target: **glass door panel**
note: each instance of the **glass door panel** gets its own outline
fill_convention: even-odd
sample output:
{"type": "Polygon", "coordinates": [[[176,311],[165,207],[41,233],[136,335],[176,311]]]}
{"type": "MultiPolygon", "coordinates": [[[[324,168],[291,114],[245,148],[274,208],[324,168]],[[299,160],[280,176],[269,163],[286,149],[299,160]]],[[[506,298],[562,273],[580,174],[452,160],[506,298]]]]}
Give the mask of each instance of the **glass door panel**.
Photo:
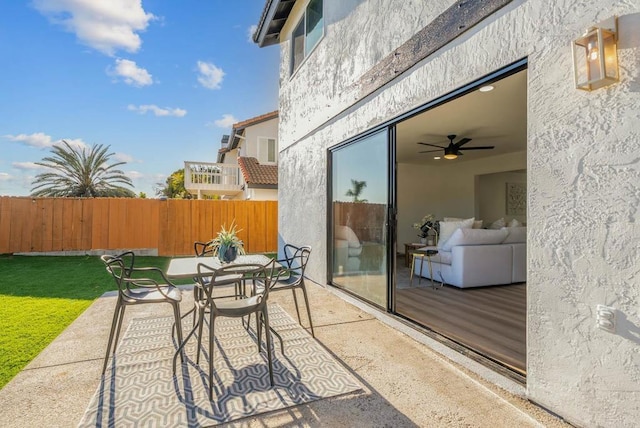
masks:
{"type": "Polygon", "coordinates": [[[385,308],[387,307],[387,289],[388,265],[386,256],[388,243],[387,224],[389,186],[388,167],[389,160],[388,149],[388,133],[384,130],[333,151],[331,155],[331,172],[332,194],[331,205],[332,231],[331,238],[333,255],[330,270],[333,284],[385,308]]]}

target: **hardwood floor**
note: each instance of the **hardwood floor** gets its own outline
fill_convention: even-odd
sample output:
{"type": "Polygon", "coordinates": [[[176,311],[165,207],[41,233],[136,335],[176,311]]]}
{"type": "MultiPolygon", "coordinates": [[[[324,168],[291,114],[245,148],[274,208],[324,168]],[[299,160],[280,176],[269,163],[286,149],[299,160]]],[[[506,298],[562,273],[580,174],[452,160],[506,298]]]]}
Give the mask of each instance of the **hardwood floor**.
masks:
{"type": "Polygon", "coordinates": [[[520,373],[525,374],[526,368],[526,283],[463,289],[451,286],[431,288],[429,282],[423,279],[420,287],[415,287],[416,283],[414,277],[414,287],[406,288],[408,284],[401,284],[403,275],[399,274],[396,292],[396,312],[505,365],[520,373]]]}

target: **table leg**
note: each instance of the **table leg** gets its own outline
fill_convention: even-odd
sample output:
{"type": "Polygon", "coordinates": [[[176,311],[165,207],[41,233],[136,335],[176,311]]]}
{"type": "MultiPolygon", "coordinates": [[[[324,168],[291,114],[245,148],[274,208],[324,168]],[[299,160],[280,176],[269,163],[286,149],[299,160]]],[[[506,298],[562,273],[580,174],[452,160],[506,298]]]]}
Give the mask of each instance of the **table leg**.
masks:
{"type": "Polygon", "coordinates": [[[411,263],[410,280],[410,287],[412,287],[412,282],[414,273],[415,259],[416,254],[412,254],[411,256],[412,258],[411,263]]]}

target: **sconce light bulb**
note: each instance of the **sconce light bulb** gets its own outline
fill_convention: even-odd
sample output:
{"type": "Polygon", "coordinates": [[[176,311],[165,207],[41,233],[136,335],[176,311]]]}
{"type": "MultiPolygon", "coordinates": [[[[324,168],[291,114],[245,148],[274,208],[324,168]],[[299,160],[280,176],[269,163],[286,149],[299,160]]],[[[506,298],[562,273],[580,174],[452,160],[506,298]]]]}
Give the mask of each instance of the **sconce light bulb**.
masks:
{"type": "Polygon", "coordinates": [[[589,42],[588,45],[589,60],[592,61],[596,61],[598,58],[598,49],[595,47],[593,42],[589,42]]]}

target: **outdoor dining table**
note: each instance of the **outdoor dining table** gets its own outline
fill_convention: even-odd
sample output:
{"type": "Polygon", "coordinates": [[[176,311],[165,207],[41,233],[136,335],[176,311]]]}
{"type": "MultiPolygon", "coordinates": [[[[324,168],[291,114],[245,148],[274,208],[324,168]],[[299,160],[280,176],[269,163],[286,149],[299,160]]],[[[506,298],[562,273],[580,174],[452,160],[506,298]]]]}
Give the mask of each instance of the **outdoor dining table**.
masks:
{"type": "MultiPolygon", "coordinates": [[[[216,257],[207,256],[199,257],[193,257],[175,258],[171,259],[167,269],[166,274],[169,278],[178,279],[192,278],[198,276],[198,264],[203,263],[212,268],[217,269],[223,266],[222,262],[216,257]]],[[[272,262],[272,258],[263,254],[245,254],[239,256],[228,264],[258,264],[267,265],[272,262]]],[[[274,268],[281,269],[283,266],[276,262],[274,268]]]]}

